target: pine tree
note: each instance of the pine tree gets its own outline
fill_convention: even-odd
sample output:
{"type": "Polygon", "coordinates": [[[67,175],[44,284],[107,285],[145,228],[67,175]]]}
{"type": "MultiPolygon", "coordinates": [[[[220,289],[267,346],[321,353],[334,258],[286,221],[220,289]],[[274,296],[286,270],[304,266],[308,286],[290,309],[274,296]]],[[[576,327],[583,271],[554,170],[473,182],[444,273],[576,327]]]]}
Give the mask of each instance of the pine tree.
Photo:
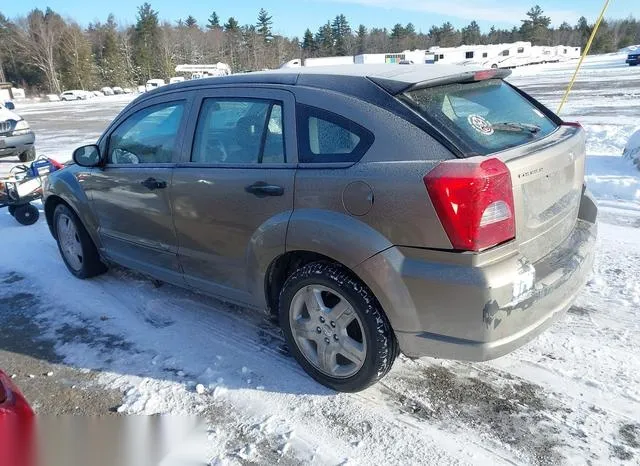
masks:
{"type": "Polygon", "coordinates": [[[613,32],[609,26],[608,21],[604,20],[601,23],[595,36],[592,44],[590,53],[594,54],[609,53],[616,51],[616,42],[613,35],[613,32]]]}
{"type": "Polygon", "coordinates": [[[530,19],[522,20],[522,24],[519,32],[523,40],[530,41],[534,45],[545,45],[549,43],[549,26],[551,22],[550,17],[543,15],[543,9],[538,5],[536,5],[525,14],[530,19]]]}
{"type": "Polygon", "coordinates": [[[583,16],[579,18],[578,23],[576,27],[576,30],[579,34],[581,45],[583,47],[585,47],[591,33],[591,29],[586,18],[583,16]]]}
{"type": "Polygon", "coordinates": [[[220,28],[220,20],[218,15],[214,10],[208,20],[207,29],[211,30],[220,28]]]}
{"type": "Polygon", "coordinates": [[[358,28],[356,34],[356,54],[364,54],[366,50],[366,42],[368,34],[367,28],[361,24],[358,28]]]}
{"type": "Polygon", "coordinates": [[[342,14],[336,16],[330,27],[334,51],[337,55],[344,56],[349,54],[349,51],[351,39],[351,30],[346,17],[342,14]]]}
{"type": "Polygon", "coordinates": [[[321,26],[316,34],[315,41],[317,45],[319,52],[320,56],[326,56],[333,55],[333,49],[334,51],[331,23],[328,21],[325,25],[321,26]]]}
{"type": "Polygon", "coordinates": [[[317,45],[314,38],[313,34],[310,29],[307,28],[304,34],[303,39],[301,46],[304,53],[305,57],[313,57],[317,51],[317,45]]]}
{"type": "Polygon", "coordinates": [[[137,22],[134,29],[134,62],[138,70],[139,80],[143,82],[153,78],[158,69],[157,65],[159,28],[158,13],[153,9],[149,3],[145,3],[138,8],[137,22]]]}
{"type": "Polygon", "coordinates": [[[225,31],[232,31],[230,32],[237,31],[239,28],[239,24],[237,20],[233,17],[230,17],[227,22],[224,26],[225,31]]]}
{"type": "Polygon", "coordinates": [[[445,22],[439,29],[440,45],[444,47],[454,47],[460,45],[460,35],[458,31],[457,32],[450,22],[445,22]]]}
{"type": "Polygon", "coordinates": [[[98,47],[94,47],[94,56],[101,81],[108,86],[123,86],[131,83],[133,77],[129,75],[125,57],[120,46],[118,32],[118,27],[113,14],[109,14],[105,25],[96,24],[95,28],[101,39],[98,47]]]}
{"type": "Polygon", "coordinates": [[[406,31],[405,33],[405,28],[400,23],[396,23],[398,24],[395,24],[391,31],[391,36],[390,34],[391,39],[397,42],[401,41],[405,37],[406,31]]]}
{"type": "Polygon", "coordinates": [[[230,61],[230,65],[233,70],[238,70],[238,51],[240,39],[240,29],[238,21],[234,17],[230,17],[225,24],[224,28],[226,35],[226,45],[228,49],[228,54],[230,61]]]}
{"type": "Polygon", "coordinates": [[[273,23],[272,18],[263,7],[259,12],[258,16],[258,20],[256,25],[257,29],[257,33],[261,35],[267,43],[273,39],[271,28],[273,23]]]}
{"type": "Polygon", "coordinates": [[[189,28],[196,28],[197,26],[197,20],[191,15],[189,15],[185,21],[185,25],[189,28]]]}
{"type": "Polygon", "coordinates": [[[461,34],[462,32],[462,40],[463,44],[468,45],[476,45],[481,43],[481,31],[478,24],[474,19],[469,25],[462,29],[461,34]]]}

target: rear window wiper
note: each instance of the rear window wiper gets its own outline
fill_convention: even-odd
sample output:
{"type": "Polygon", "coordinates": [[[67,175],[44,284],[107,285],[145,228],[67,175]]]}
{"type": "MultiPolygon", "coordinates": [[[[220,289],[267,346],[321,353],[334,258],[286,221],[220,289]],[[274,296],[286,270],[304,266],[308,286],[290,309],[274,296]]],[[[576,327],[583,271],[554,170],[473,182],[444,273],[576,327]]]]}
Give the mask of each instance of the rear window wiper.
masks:
{"type": "Polygon", "coordinates": [[[542,128],[533,124],[529,124],[513,122],[504,122],[500,123],[491,123],[492,128],[496,131],[526,132],[533,134],[537,134],[542,128]]]}

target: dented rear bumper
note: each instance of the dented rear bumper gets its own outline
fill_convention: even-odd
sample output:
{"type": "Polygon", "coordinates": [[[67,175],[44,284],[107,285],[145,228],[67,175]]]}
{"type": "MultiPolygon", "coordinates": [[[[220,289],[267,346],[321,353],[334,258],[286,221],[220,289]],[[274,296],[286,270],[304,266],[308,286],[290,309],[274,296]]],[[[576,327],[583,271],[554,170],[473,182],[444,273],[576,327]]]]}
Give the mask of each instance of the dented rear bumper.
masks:
{"type": "Polygon", "coordinates": [[[587,280],[592,268],[595,252],[597,208],[589,193],[584,192],[578,220],[569,237],[549,254],[534,264],[518,253],[508,254],[498,260],[471,266],[458,263],[436,263],[410,248],[392,248],[362,264],[360,272],[364,275],[389,316],[402,352],[409,357],[429,356],[450,359],[477,361],[493,359],[504,355],[527,343],[564,315],[587,280]]]}

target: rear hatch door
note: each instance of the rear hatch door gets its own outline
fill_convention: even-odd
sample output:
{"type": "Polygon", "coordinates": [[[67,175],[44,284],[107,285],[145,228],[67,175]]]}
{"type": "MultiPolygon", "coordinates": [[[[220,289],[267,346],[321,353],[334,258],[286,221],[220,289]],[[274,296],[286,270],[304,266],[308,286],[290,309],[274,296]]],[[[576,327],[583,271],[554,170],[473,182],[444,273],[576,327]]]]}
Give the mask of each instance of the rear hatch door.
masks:
{"type": "Polygon", "coordinates": [[[497,154],[496,157],[506,163],[511,173],[513,188],[516,222],[516,237],[521,253],[531,261],[535,262],[548,254],[569,236],[576,223],[582,191],[585,165],[585,132],[576,127],[560,126],[555,132],[542,140],[497,154]]]}
{"type": "Polygon", "coordinates": [[[539,260],[558,246],[570,233],[576,222],[583,184],[585,157],[585,137],[581,127],[564,125],[560,119],[544,107],[496,76],[492,71],[482,71],[474,75],[469,73],[432,82],[420,83],[405,90],[399,97],[420,114],[460,150],[459,157],[485,156],[499,158],[510,170],[513,186],[516,227],[516,240],[522,253],[532,262],[539,260]]]}

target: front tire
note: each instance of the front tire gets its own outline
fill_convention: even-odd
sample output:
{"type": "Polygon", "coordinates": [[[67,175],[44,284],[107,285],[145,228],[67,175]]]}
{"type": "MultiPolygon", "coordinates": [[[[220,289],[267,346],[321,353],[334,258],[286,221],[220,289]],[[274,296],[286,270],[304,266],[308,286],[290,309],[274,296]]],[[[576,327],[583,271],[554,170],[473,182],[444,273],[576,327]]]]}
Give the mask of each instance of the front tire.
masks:
{"type": "Polygon", "coordinates": [[[75,213],[65,205],[61,204],[56,207],[54,213],[53,224],[55,229],[58,246],[62,257],[65,264],[71,273],[78,278],[85,279],[100,275],[106,271],[106,267],[101,261],[96,247],[83,225],[75,213]]]}
{"type": "Polygon", "coordinates": [[[340,392],[357,392],[375,383],[388,373],[397,355],[397,343],[388,320],[376,298],[366,286],[342,266],[326,262],[315,262],[300,268],[287,279],[280,293],[279,308],[280,325],[292,354],[309,375],[322,384],[340,392]]]}
{"type": "Polygon", "coordinates": [[[23,163],[34,161],[36,157],[36,151],[34,147],[32,147],[27,150],[21,154],[19,156],[19,161],[23,163]]]}

